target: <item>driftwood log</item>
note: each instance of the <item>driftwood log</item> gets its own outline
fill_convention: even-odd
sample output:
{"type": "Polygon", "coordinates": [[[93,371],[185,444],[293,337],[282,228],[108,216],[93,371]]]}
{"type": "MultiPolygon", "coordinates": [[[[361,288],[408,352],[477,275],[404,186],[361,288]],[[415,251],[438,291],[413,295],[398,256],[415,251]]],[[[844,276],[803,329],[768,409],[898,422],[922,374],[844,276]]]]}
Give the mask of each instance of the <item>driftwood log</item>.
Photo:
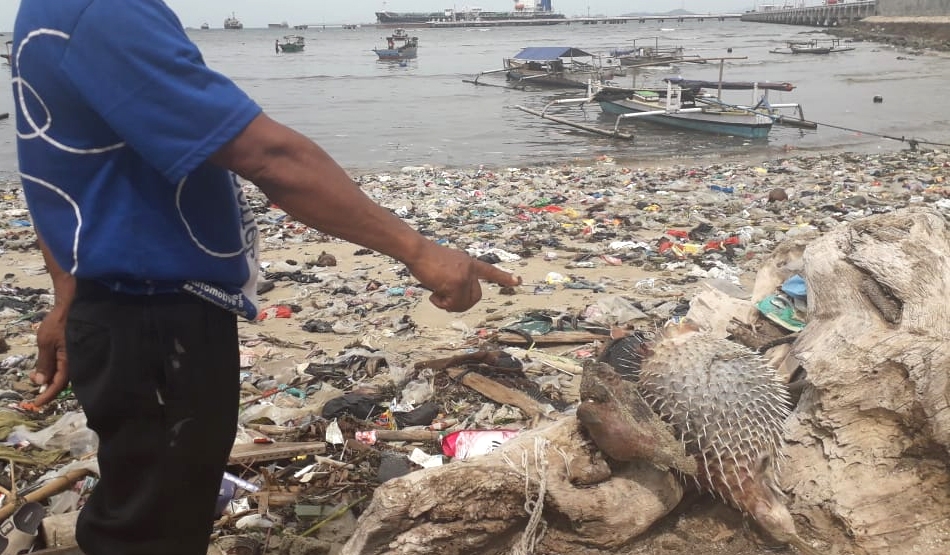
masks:
{"type": "MultiPolygon", "coordinates": [[[[807,242],[780,248],[759,275],[751,303],[772,292],[792,273],[804,274],[808,287],[808,324],[792,345],[781,345],[789,371],[800,365],[808,380],[790,420],[781,481],[802,534],[833,555],[945,554],[950,546],[950,257],[950,225],[940,213],[923,210],[903,210],[851,222],[807,242]]],[[[562,555],[629,552],[632,544],[656,520],[671,511],[681,497],[680,485],[670,472],[649,463],[607,463],[572,416],[518,436],[490,454],[403,476],[379,487],[342,554],[434,554],[555,553],[562,555]]],[[[649,551],[666,555],[691,555],[711,546],[701,541],[679,542],[668,533],[663,545],[652,544],[649,551]]],[[[738,311],[727,311],[731,318],[752,307],[749,300],[736,300],[738,311]]]]}
{"type": "Polygon", "coordinates": [[[472,554],[543,553],[573,554],[609,552],[628,543],[676,506],[682,495],[681,485],[671,474],[645,462],[620,463],[611,468],[581,432],[576,418],[570,416],[507,441],[492,453],[411,474],[387,482],[378,487],[367,510],[361,516],[357,530],[342,550],[340,555],[415,554],[452,555],[472,554]]]}
{"type": "Polygon", "coordinates": [[[808,323],[792,350],[806,370],[809,383],[790,422],[789,463],[783,474],[783,485],[794,494],[793,513],[804,516],[818,536],[833,544],[849,546],[845,553],[876,555],[913,553],[922,555],[950,553],[950,472],[948,468],[950,441],[950,232],[947,220],[933,211],[903,211],[861,219],[831,232],[811,243],[804,251],[804,274],[808,287],[808,323]]]}

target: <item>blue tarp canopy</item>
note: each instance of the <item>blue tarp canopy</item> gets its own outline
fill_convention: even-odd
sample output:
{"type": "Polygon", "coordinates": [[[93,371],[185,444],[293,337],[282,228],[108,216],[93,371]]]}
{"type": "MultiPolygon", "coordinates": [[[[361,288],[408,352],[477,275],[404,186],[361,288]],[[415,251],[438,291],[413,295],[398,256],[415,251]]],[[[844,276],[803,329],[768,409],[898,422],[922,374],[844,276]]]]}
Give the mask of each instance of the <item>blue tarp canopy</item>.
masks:
{"type": "Polygon", "coordinates": [[[524,49],[512,58],[519,60],[536,61],[552,61],[560,58],[592,56],[590,54],[577,48],[571,47],[529,47],[524,49]]]}

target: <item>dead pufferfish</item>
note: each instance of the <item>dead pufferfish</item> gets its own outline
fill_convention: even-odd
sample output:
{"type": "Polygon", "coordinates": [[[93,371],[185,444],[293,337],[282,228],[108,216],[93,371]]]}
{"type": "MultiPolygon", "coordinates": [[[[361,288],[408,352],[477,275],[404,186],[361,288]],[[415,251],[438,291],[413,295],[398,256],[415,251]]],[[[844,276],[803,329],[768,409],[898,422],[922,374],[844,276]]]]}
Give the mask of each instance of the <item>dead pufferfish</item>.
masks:
{"type": "Polygon", "coordinates": [[[799,537],[778,484],[778,471],[783,458],[785,421],[791,409],[787,387],[763,358],[753,351],[732,341],[713,337],[691,322],[667,325],[650,340],[639,334],[619,339],[610,344],[599,360],[614,367],[617,372],[633,380],[641,397],[661,419],[672,426],[674,434],[683,444],[686,454],[697,459],[697,470],[693,477],[698,487],[711,493],[750,516],[778,541],[791,545],[807,555],[819,555],[818,551],[799,537]]]}

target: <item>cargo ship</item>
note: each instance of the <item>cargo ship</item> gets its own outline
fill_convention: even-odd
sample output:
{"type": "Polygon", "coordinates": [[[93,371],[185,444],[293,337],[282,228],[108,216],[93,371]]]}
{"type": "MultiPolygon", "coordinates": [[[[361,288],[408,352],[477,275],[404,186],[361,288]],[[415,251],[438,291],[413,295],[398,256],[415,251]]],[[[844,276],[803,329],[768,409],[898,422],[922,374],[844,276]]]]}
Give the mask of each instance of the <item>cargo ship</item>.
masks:
{"type": "Polygon", "coordinates": [[[394,12],[386,11],[376,12],[377,23],[381,25],[395,25],[400,27],[425,25],[431,22],[472,21],[515,21],[536,22],[540,20],[565,20],[565,15],[553,11],[551,0],[536,0],[532,6],[528,6],[521,0],[515,0],[514,10],[501,12],[491,11],[485,11],[480,8],[470,8],[461,10],[447,9],[441,12],[394,12]]]}

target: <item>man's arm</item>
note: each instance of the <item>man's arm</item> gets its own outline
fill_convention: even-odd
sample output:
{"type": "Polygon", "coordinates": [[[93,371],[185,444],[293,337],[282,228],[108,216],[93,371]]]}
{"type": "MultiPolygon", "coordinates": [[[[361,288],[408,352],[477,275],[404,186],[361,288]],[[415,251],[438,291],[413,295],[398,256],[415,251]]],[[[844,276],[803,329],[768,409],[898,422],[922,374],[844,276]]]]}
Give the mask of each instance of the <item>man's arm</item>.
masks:
{"type": "Polygon", "coordinates": [[[402,261],[423,286],[433,291],[430,300],[438,307],[452,311],[465,311],[481,298],[479,279],[509,286],[519,285],[520,279],[489,264],[476,260],[461,251],[440,246],[424,237],[388,210],[371,200],[333,159],[313,141],[261,114],[250,123],[245,130],[211,157],[212,162],[229,169],[256,184],[268,198],[302,223],[331,235],[372,249],[402,261]]]}
{"type": "Polygon", "coordinates": [[[54,306],[44,318],[37,331],[37,341],[38,351],[37,360],[32,378],[35,384],[47,385],[46,389],[33,400],[32,405],[42,406],[55,398],[64,388],[68,381],[68,370],[65,341],[65,325],[67,315],[75,294],[76,283],[74,277],[62,269],[53,257],[43,239],[37,234],[37,239],[53,283],[54,293],[54,306]]]}

